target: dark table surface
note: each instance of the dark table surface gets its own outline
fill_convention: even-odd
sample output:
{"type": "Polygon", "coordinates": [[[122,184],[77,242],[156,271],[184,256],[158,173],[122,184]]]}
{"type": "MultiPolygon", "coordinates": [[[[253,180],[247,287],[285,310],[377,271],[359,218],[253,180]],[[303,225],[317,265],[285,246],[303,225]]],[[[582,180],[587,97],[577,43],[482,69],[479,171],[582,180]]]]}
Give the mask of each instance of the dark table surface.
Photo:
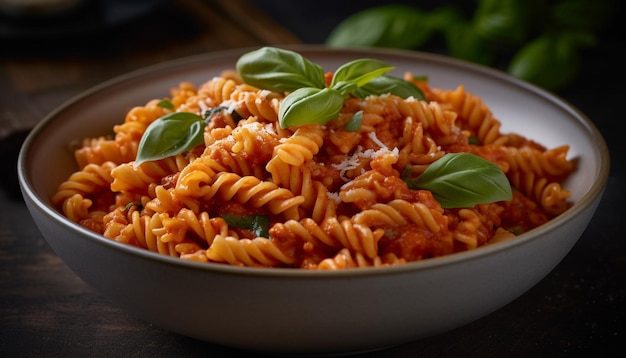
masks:
{"type": "MultiPolygon", "coordinates": [[[[149,1],[135,13],[120,9],[109,9],[108,17],[91,14],[89,22],[67,19],[60,24],[26,24],[0,17],[0,153],[3,166],[0,196],[0,357],[218,357],[235,355],[241,352],[168,332],[138,319],[116,307],[72,273],[47,245],[28,213],[16,183],[15,164],[20,144],[28,130],[50,111],[75,95],[111,77],[163,61],[200,53],[240,47],[297,43],[321,43],[338,20],[356,9],[338,1],[315,1],[315,11],[299,2],[226,0],[210,1],[149,1]]],[[[605,194],[587,230],[564,260],[545,278],[521,297],[486,317],[447,333],[376,352],[366,353],[362,357],[489,357],[620,356],[626,352],[626,245],[623,230],[626,175],[624,135],[619,129],[624,122],[625,74],[622,52],[626,43],[616,31],[621,25],[620,20],[602,37],[598,46],[586,51],[582,73],[572,86],[557,93],[588,116],[604,135],[612,155],[611,172],[605,194]]],[[[362,8],[376,2],[366,1],[358,3],[362,8]]]]}

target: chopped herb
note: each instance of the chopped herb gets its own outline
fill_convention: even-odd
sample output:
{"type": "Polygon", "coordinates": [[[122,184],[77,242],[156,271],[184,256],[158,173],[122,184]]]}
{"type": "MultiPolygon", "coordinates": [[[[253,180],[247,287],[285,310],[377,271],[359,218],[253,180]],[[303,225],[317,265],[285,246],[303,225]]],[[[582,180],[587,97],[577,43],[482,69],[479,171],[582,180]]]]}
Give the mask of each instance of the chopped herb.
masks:
{"type": "Polygon", "coordinates": [[[269,231],[270,221],[268,215],[245,215],[227,214],[223,214],[221,217],[225,220],[228,225],[231,226],[249,230],[254,233],[258,237],[264,237],[269,238],[269,231]]]}
{"type": "Polygon", "coordinates": [[[363,111],[361,110],[353,114],[353,115],[349,121],[344,127],[345,130],[350,131],[357,131],[361,128],[362,122],[363,111]]]}
{"type": "Polygon", "coordinates": [[[173,103],[170,100],[164,99],[157,103],[157,106],[167,109],[171,109],[171,110],[175,109],[175,107],[173,103]]]}

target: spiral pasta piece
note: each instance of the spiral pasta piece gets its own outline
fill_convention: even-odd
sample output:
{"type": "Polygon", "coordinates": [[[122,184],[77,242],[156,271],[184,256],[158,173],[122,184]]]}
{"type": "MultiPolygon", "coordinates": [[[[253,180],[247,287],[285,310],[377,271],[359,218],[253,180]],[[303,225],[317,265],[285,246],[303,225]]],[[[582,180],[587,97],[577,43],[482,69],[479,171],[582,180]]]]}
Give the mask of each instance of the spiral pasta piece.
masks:
{"type": "Polygon", "coordinates": [[[455,129],[454,125],[458,115],[454,112],[443,109],[437,102],[430,102],[418,100],[412,98],[402,101],[398,101],[398,107],[403,116],[412,118],[422,124],[423,130],[439,135],[450,135],[455,129]]]}
{"type": "Polygon", "coordinates": [[[411,223],[421,227],[425,228],[434,233],[438,232],[442,229],[442,225],[430,209],[425,204],[417,202],[411,203],[401,199],[397,199],[385,204],[379,203],[372,205],[370,209],[365,210],[355,215],[352,219],[354,223],[372,227],[385,227],[402,226],[411,223]]]}
{"type": "Polygon", "coordinates": [[[215,177],[203,190],[186,190],[177,194],[183,195],[190,194],[194,195],[199,194],[198,198],[207,201],[217,196],[224,201],[235,199],[241,203],[246,203],[255,208],[267,207],[270,212],[274,214],[281,213],[290,218],[298,218],[298,208],[304,201],[304,197],[295,195],[287,189],[281,188],[270,182],[263,181],[253,176],[240,176],[234,173],[220,172],[215,177]]]}
{"type": "Polygon", "coordinates": [[[180,155],[166,158],[161,160],[145,162],[138,166],[132,162],[121,164],[111,170],[111,176],[113,180],[111,184],[111,191],[120,192],[137,190],[146,191],[151,184],[161,182],[163,178],[166,178],[180,171],[186,167],[193,158],[180,155]]]}
{"type": "Polygon", "coordinates": [[[286,139],[274,148],[274,154],[271,160],[266,164],[266,169],[272,176],[272,180],[278,185],[283,185],[288,184],[288,172],[290,172],[290,166],[300,167],[306,161],[311,160],[318,151],[323,142],[323,131],[320,125],[313,125],[300,127],[296,130],[292,136],[286,139]]]}
{"type": "Polygon", "coordinates": [[[79,144],[79,148],[74,151],[75,159],[80,169],[89,164],[95,164],[99,165],[108,161],[116,163],[123,163],[134,159],[137,151],[138,142],[127,140],[113,140],[107,137],[97,137],[99,138],[88,139],[79,144]]]}
{"type": "Polygon", "coordinates": [[[252,239],[240,239],[230,236],[217,235],[214,239],[213,243],[206,252],[208,259],[215,262],[223,262],[231,265],[248,266],[262,266],[269,267],[278,266],[282,264],[289,265],[295,261],[295,258],[285,254],[267,238],[259,237],[252,239]]]}
{"type": "Polygon", "coordinates": [[[216,76],[202,85],[197,92],[199,96],[205,99],[206,105],[212,107],[216,107],[226,101],[237,100],[237,95],[247,90],[251,87],[243,84],[237,79],[220,76],[216,76]]]}
{"type": "Polygon", "coordinates": [[[424,135],[423,124],[414,121],[412,117],[408,117],[404,123],[404,129],[402,134],[401,147],[398,159],[398,166],[404,168],[409,166],[411,170],[411,174],[415,177],[423,172],[430,164],[439,159],[446,153],[435,140],[428,136],[424,135]]]}
{"type": "Polygon", "coordinates": [[[197,215],[192,209],[183,208],[177,213],[176,217],[181,223],[185,225],[186,234],[190,232],[210,246],[217,235],[225,236],[229,235],[228,226],[222,218],[210,218],[208,212],[201,212],[197,215]]]}
{"type": "Polygon", "coordinates": [[[110,172],[117,166],[112,162],[106,162],[101,165],[91,164],[87,165],[83,169],[72,174],[68,179],[58,186],[56,193],[51,197],[52,204],[59,205],[66,199],[78,194],[84,196],[103,190],[108,190],[113,179],[110,172]]]}
{"type": "Polygon", "coordinates": [[[80,194],[78,193],[65,198],[62,202],[61,207],[62,213],[69,219],[74,222],[80,222],[88,218],[90,214],[88,209],[93,205],[93,201],[87,198],[85,198],[80,194]]]}
{"type": "Polygon", "coordinates": [[[396,265],[406,263],[406,260],[399,258],[393,254],[389,254],[382,257],[377,256],[371,259],[365,257],[359,253],[354,254],[347,249],[343,249],[332,258],[325,259],[314,269],[321,270],[340,270],[353,268],[376,267],[382,267],[396,265]]]}
{"type": "Polygon", "coordinates": [[[274,92],[264,91],[260,92],[246,92],[241,95],[240,99],[235,108],[236,112],[245,117],[253,116],[258,119],[270,122],[277,122],[280,103],[280,101],[283,97],[282,95],[274,92]]]}
{"type": "Polygon", "coordinates": [[[167,189],[162,185],[158,185],[154,187],[152,194],[146,198],[150,199],[140,204],[148,211],[156,213],[168,213],[173,215],[179,211],[184,207],[191,208],[198,211],[200,206],[198,201],[194,202],[192,199],[185,200],[173,194],[172,189],[167,189]]]}
{"type": "Polygon", "coordinates": [[[508,138],[500,132],[501,124],[493,115],[488,106],[483,102],[481,98],[466,91],[464,85],[459,85],[454,91],[434,90],[441,100],[449,104],[459,115],[459,120],[483,145],[492,144],[497,144],[501,145],[506,143],[508,138]]]}
{"type": "Polygon", "coordinates": [[[115,241],[137,245],[150,251],[172,256],[178,256],[172,243],[165,243],[160,240],[160,236],[163,234],[162,225],[163,214],[157,213],[150,215],[142,215],[139,211],[135,211],[125,214],[122,209],[117,209],[104,218],[105,229],[103,235],[115,241]]]}
{"type": "Polygon", "coordinates": [[[570,205],[566,200],[571,196],[571,192],[563,188],[559,182],[550,182],[547,178],[539,176],[532,172],[516,172],[509,175],[510,180],[513,186],[517,188],[537,202],[545,211],[551,215],[557,215],[568,209],[570,205]]]}
{"type": "Polygon", "coordinates": [[[574,170],[575,166],[573,162],[567,160],[567,153],[570,146],[562,146],[552,149],[543,151],[527,146],[519,148],[500,148],[506,154],[506,162],[509,164],[510,172],[533,173],[539,176],[551,178],[561,178],[569,174],[574,170]]]}
{"type": "Polygon", "coordinates": [[[353,252],[357,252],[370,258],[374,258],[378,253],[377,243],[384,234],[384,230],[371,230],[368,226],[354,223],[349,219],[339,219],[336,217],[329,217],[320,224],[309,218],[306,218],[300,221],[293,220],[289,220],[284,223],[275,224],[273,231],[278,239],[282,235],[287,233],[312,244],[316,246],[321,246],[334,249],[345,248],[353,252]]]}

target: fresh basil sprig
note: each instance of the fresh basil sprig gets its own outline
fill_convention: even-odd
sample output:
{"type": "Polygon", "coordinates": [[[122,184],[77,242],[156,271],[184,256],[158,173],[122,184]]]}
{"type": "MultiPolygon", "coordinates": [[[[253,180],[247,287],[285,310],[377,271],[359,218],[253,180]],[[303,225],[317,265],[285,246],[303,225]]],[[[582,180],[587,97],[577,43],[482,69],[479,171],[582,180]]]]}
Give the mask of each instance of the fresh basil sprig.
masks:
{"type": "Polygon", "coordinates": [[[152,122],[147,128],[139,144],[137,156],[134,165],[137,166],[144,162],[163,159],[180,153],[203,143],[203,133],[206,124],[203,117],[193,113],[185,112],[175,112],[166,115],[152,122]]]}
{"type": "Polygon", "coordinates": [[[279,111],[279,124],[284,128],[308,124],[324,124],[336,117],[342,109],[344,99],[350,95],[362,97],[372,94],[380,95],[386,93],[397,94],[404,98],[412,96],[418,99],[425,99],[422,91],[416,86],[404,80],[385,75],[392,67],[382,61],[371,59],[357,59],[344,64],[335,71],[330,86],[326,87],[323,68],[295,52],[271,47],[264,47],[243,55],[237,62],[236,69],[242,80],[248,84],[264,89],[275,91],[290,92],[282,102],[279,111]]]}
{"type": "Polygon", "coordinates": [[[369,95],[372,95],[388,93],[404,98],[413,97],[418,100],[427,100],[421,89],[412,83],[403,79],[385,75],[375,78],[357,89],[352,93],[359,98],[364,98],[369,95]]]}
{"type": "MultiPolygon", "coordinates": [[[[345,98],[350,95],[361,97],[390,93],[406,98],[412,96],[418,99],[425,99],[422,91],[416,86],[405,80],[385,75],[392,67],[381,61],[372,59],[357,59],[340,66],[335,72],[330,86],[326,87],[323,68],[295,52],[272,47],[264,47],[245,54],[238,59],[236,66],[237,71],[244,82],[256,87],[277,92],[290,92],[282,101],[279,111],[279,124],[284,128],[313,123],[324,124],[336,117],[342,109],[345,98]]],[[[147,161],[159,160],[189,150],[203,142],[203,133],[207,123],[213,114],[226,108],[221,106],[212,109],[202,116],[185,112],[176,112],[167,114],[150,124],[141,139],[135,161],[135,167],[147,161]]],[[[351,131],[360,128],[360,116],[356,116],[354,122],[349,127],[351,131]]],[[[163,108],[174,109],[171,102],[165,100],[158,103],[163,108]]],[[[238,117],[237,113],[233,111],[232,115],[238,117]]]]}
{"type": "Polygon", "coordinates": [[[324,88],[322,89],[307,87],[296,90],[284,98],[280,105],[279,112],[279,123],[282,128],[287,128],[300,125],[316,123],[324,124],[336,117],[343,107],[344,97],[340,92],[332,88],[324,88]]]}
{"type": "Polygon", "coordinates": [[[471,153],[449,153],[432,163],[418,178],[403,178],[411,189],[423,189],[431,191],[435,199],[440,203],[443,208],[453,208],[472,207],[478,204],[500,201],[510,201],[512,197],[512,190],[509,182],[505,175],[497,165],[471,153]]]}
{"type": "Polygon", "coordinates": [[[325,84],[324,73],[323,69],[318,65],[310,61],[296,52],[272,47],[263,47],[257,50],[246,53],[239,58],[236,64],[236,70],[244,82],[253,86],[277,92],[289,92],[304,87],[323,88],[325,84]]]}
{"type": "MultiPolygon", "coordinates": [[[[344,64],[337,69],[334,74],[330,86],[332,88],[340,88],[342,82],[352,83],[357,87],[361,87],[376,78],[393,69],[393,67],[381,61],[373,59],[357,59],[344,64]]],[[[347,95],[349,93],[343,93],[347,95]]]]}

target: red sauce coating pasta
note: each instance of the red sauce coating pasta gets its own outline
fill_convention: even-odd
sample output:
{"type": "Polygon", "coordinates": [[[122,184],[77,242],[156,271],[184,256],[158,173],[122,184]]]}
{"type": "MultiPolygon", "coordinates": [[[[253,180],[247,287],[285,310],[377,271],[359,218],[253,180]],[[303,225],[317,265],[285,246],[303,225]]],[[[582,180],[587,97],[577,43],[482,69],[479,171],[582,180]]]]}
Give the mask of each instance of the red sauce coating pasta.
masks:
{"type": "MultiPolygon", "coordinates": [[[[245,266],[286,267],[316,270],[396,265],[472,249],[531,230],[567,210],[569,193],[560,183],[575,170],[575,162],[567,158],[567,145],[551,150],[517,133],[500,133],[500,123],[484,102],[461,86],[451,90],[430,87],[427,82],[414,82],[425,93],[427,101],[385,95],[346,99],[340,115],[326,125],[311,124],[285,130],[277,124],[277,111],[285,94],[261,90],[243,83],[231,70],[204,83],[198,88],[186,81],[172,90],[168,99],[175,109],[160,107],[156,98],[130,110],[124,121],[114,127],[112,137],[86,138],[76,146],[75,155],[80,169],[59,186],[51,201],[71,220],[116,241],[187,260],[245,266]],[[406,169],[416,177],[444,154],[461,152],[473,153],[501,167],[514,189],[513,200],[444,210],[429,191],[410,189],[401,176],[406,169]],[[220,106],[232,109],[215,113],[205,130],[203,144],[187,152],[157,161],[133,165],[140,138],[150,123],[173,110],[197,113],[220,106]],[[260,236],[248,228],[230,226],[222,216],[227,215],[262,215],[268,217],[268,237],[260,236]],[[344,127],[356,111],[363,111],[361,129],[347,131],[344,127]]],[[[329,84],[333,73],[326,73],[326,80],[329,84]]]]}

